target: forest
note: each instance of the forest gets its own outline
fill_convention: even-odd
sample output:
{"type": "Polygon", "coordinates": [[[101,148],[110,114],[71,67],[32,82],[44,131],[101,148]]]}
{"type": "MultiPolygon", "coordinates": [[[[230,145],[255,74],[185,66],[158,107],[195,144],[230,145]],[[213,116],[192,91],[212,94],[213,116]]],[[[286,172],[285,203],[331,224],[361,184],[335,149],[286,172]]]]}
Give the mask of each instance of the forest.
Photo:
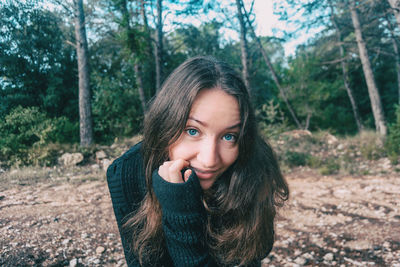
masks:
{"type": "Polygon", "coordinates": [[[127,266],[107,183],[106,172],[111,163],[142,139],[143,120],[147,107],[170,73],[187,58],[199,55],[209,55],[229,63],[241,75],[249,90],[256,113],[259,129],[276,153],[280,168],[289,186],[291,198],[277,210],[274,248],[262,261],[260,266],[400,266],[400,27],[400,0],[154,0],[0,0],[0,266],[127,266]],[[262,25],[271,14],[280,20],[272,25],[262,25]],[[270,10],[260,10],[260,3],[270,3],[270,10]],[[267,34],[261,34],[260,28],[270,28],[267,34]],[[291,50],[287,49],[294,43],[301,43],[291,50]]]}
{"type": "Polygon", "coordinates": [[[68,145],[85,147],[95,144],[108,145],[119,139],[140,134],[142,121],[147,103],[154,96],[169,73],[187,58],[198,55],[211,55],[234,66],[242,76],[250,91],[257,113],[260,128],[266,136],[272,138],[288,130],[301,129],[313,132],[324,131],[340,136],[354,136],[363,131],[374,131],[385,141],[385,154],[395,161],[400,153],[400,62],[399,49],[400,23],[399,0],[340,0],[274,1],[273,10],[281,22],[294,26],[278,35],[260,36],[256,34],[257,24],[253,1],[173,0],[91,0],[84,1],[38,0],[14,1],[2,0],[0,10],[0,160],[3,165],[52,165],[52,151],[68,145]],[[300,34],[318,28],[322,30],[297,47],[293,54],[287,56],[283,47],[288,41],[300,38],[300,34]],[[238,38],[230,38],[226,30],[236,32],[238,38]]]}

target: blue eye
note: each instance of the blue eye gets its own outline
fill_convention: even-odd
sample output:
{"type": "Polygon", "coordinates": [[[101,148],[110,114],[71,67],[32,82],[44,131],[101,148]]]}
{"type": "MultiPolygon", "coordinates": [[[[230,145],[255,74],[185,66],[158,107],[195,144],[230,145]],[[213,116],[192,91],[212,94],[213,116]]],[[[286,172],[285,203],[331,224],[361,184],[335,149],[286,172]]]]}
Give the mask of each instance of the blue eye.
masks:
{"type": "Polygon", "coordinates": [[[227,134],[223,136],[223,139],[227,141],[236,141],[236,136],[232,134],[227,134]]]}
{"type": "Polygon", "coordinates": [[[186,132],[191,136],[197,136],[198,134],[198,130],[194,129],[187,129],[186,132]]]}

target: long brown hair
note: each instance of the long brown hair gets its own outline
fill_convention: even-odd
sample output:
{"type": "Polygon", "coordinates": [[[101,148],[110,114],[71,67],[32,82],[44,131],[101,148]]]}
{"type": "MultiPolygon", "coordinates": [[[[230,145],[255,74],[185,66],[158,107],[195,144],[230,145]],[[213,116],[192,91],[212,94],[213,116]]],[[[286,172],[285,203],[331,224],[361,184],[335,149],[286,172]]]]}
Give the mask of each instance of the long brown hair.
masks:
{"type": "Polygon", "coordinates": [[[143,155],[147,188],[148,192],[137,211],[124,225],[124,229],[130,232],[132,236],[132,249],[141,264],[148,264],[151,259],[160,259],[166,251],[161,221],[161,209],[152,187],[152,172],[168,159],[168,147],[177,140],[186,127],[186,123],[193,103],[200,90],[217,88],[235,97],[239,103],[241,119],[241,127],[238,139],[239,151],[238,159],[214,184],[204,195],[204,203],[208,216],[205,234],[210,253],[220,264],[247,264],[254,260],[262,259],[272,248],[274,240],[274,220],[276,213],[276,208],[288,199],[289,192],[287,184],[280,171],[275,155],[269,144],[262,139],[257,130],[254,113],[251,106],[249,94],[242,80],[233,69],[226,64],[210,57],[195,57],[184,62],[167,78],[160,91],[154,99],[145,117],[144,126],[143,155]]]}

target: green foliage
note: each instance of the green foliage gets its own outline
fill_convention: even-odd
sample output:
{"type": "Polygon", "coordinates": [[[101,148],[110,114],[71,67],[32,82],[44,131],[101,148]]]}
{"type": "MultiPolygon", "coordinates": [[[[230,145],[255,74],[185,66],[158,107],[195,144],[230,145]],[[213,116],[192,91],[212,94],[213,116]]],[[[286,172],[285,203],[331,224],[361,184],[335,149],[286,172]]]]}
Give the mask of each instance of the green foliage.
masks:
{"type": "Polygon", "coordinates": [[[292,151],[291,150],[287,150],[283,155],[283,156],[282,160],[290,167],[302,166],[306,166],[306,164],[310,156],[308,153],[292,151]]]}
{"type": "Polygon", "coordinates": [[[340,165],[337,160],[331,158],[327,158],[324,163],[319,169],[320,173],[323,175],[329,175],[336,174],[338,173],[340,169],[340,165]]]}
{"type": "Polygon", "coordinates": [[[385,147],[386,151],[389,156],[390,159],[393,164],[397,164],[398,162],[398,158],[400,154],[400,106],[397,106],[396,111],[396,121],[392,124],[390,125],[387,138],[385,143],[385,147]]]}
{"type": "Polygon", "coordinates": [[[95,137],[98,142],[112,142],[115,137],[130,136],[138,132],[139,132],[143,114],[137,94],[136,88],[129,85],[129,78],[122,72],[116,74],[117,77],[109,76],[102,77],[98,75],[94,74],[94,79],[97,86],[94,91],[94,97],[92,105],[93,109],[94,125],[95,137]],[[119,84],[115,82],[114,79],[118,80],[119,84]]]}
{"type": "Polygon", "coordinates": [[[74,124],[64,117],[53,119],[48,118],[46,114],[42,112],[36,107],[32,107],[24,108],[19,106],[6,115],[4,121],[0,121],[0,161],[7,160],[10,165],[32,164],[47,165],[53,163],[55,154],[57,150],[54,146],[45,146],[53,142],[68,143],[77,142],[78,127],[74,124]]]}
{"type": "Polygon", "coordinates": [[[263,135],[269,138],[277,138],[280,134],[288,129],[288,123],[279,107],[279,104],[274,104],[274,100],[270,100],[267,104],[263,104],[260,108],[256,110],[256,116],[259,122],[259,128],[263,135]]]}
{"type": "Polygon", "coordinates": [[[71,119],[77,120],[78,116],[77,105],[77,82],[75,50],[72,46],[66,43],[64,39],[70,39],[73,27],[63,27],[62,19],[57,14],[39,8],[36,1],[8,1],[0,6],[0,26],[1,30],[0,51],[0,118],[4,117],[12,109],[18,106],[36,106],[45,111],[53,117],[66,116],[71,119]]]}

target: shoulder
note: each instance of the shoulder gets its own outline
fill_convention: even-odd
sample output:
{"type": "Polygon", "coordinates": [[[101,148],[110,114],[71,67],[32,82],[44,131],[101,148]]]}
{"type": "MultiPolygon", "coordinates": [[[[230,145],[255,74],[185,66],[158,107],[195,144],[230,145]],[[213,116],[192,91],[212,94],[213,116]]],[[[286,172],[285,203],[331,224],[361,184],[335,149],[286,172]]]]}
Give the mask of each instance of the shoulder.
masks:
{"type": "Polygon", "coordinates": [[[143,168],[142,147],[142,143],[140,142],[131,148],[111,164],[107,170],[107,179],[108,185],[112,198],[124,199],[126,202],[131,204],[140,202],[143,197],[144,197],[146,188],[143,168]]]}
{"type": "Polygon", "coordinates": [[[107,172],[107,179],[112,179],[118,172],[121,167],[127,164],[139,163],[143,163],[141,152],[142,143],[140,141],[139,143],[132,147],[122,155],[118,158],[114,160],[112,164],[108,167],[107,172]]]}

